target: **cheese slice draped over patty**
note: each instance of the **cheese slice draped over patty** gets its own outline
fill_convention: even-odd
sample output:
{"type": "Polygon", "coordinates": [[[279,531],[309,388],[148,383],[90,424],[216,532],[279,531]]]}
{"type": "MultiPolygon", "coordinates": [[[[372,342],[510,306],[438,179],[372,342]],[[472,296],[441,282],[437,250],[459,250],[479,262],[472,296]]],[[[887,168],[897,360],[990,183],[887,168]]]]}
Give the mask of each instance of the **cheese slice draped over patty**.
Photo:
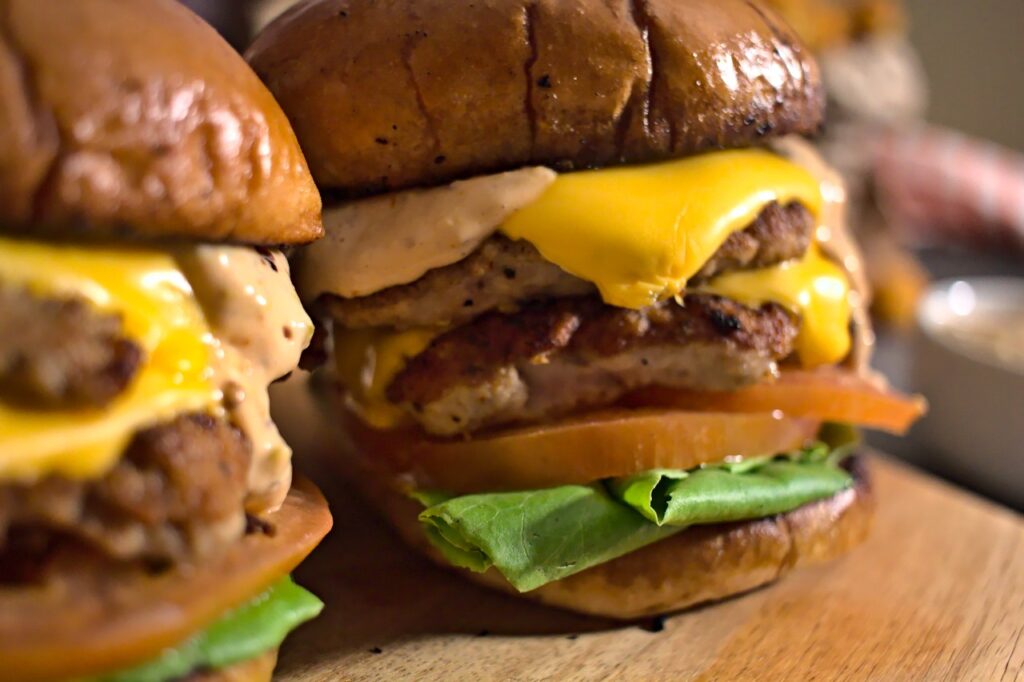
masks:
{"type": "Polygon", "coordinates": [[[32,480],[52,473],[74,478],[93,478],[112,468],[134,432],[143,426],[171,419],[182,412],[212,410],[219,400],[210,370],[212,346],[209,328],[190,286],[171,254],[148,250],[79,248],[5,239],[0,240],[0,281],[6,286],[24,287],[39,297],[80,297],[100,311],[121,315],[125,335],[140,347],[145,358],[130,386],[109,405],[101,409],[59,410],[32,410],[0,404],[0,480],[32,480]]]}
{"type": "Polygon", "coordinates": [[[33,410],[0,403],[0,481],[32,481],[51,474],[86,480],[100,477],[115,464],[136,431],[195,410],[229,418],[253,444],[253,462],[250,474],[251,508],[260,510],[276,506],[287,492],[290,474],[290,452],[271,423],[266,395],[267,383],[293,369],[312,334],[312,325],[290,284],[286,260],[279,252],[259,252],[247,247],[196,245],[168,249],[86,246],[0,238],[0,285],[24,288],[39,297],[78,297],[102,312],[117,314],[123,321],[123,333],[141,348],[144,359],[129,386],[109,404],[101,408],[33,410]]]}
{"type": "Polygon", "coordinates": [[[614,306],[638,309],[681,294],[689,281],[733,233],[748,227],[769,203],[799,202],[817,217],[823,200],[816,177],[803,168],[770,151],[749,149],[721,151],[655,164],[609,168],[560,175],[539,199],[511,215],[499,229],[511,238],[527,240],[537,248],[543,257],[571,274],[596,284],[605,302],[614,306]]]}
{"type": "Polygon", "coordinates": [[[727,150],[661,163],[558,174],[546,168],[533,167],[456,182],[440,188],[404,191],[343,204],[323,211],[327,237],[309,246],[299,257],[297,284],[304,299],[312,301],[324,293],[349,298],[372,294],[387,288],[415,281],[429,270],[460,261],[496,232],[531,242],[545,258],[570,273],[595,284],[608,304],[638,309],[682,292],[688,279],[705,264],[732,233],[748,227],[768,204],[798,201],[817,216],[822,206],[821,188],[814,174],[783,156],[766,150],[727,150]]]}
{"type": "Polygon", "coordinates": [[[801,323],[794,349],[802,365],[808,367],[837,363],[845,358],[851,349],[850,321],[852,317],[851,290],[847,274],[841,267],[823,256],[816,245],[812,245],[804,257],[766,268],[728,273],[719,276],[696,290],[721,295],[752,307],[756,307],[769,302],[778,303],[801,317],[801,323]]]}

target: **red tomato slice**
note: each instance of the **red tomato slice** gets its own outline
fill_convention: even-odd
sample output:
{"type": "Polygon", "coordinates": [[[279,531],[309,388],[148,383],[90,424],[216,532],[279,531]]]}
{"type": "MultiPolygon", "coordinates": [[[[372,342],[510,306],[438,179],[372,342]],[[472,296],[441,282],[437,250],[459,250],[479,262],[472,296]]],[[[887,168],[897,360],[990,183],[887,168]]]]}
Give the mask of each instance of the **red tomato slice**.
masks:
{"type": "Polygon", "coordinates": [[[266,518],[273,524],[274,534],[253,533],[245,536],[221,555],[199,565],[190,565],[154,575],[131,567],[113,565],[97,571],[89,564],[74,565],[42,586],[0,588],[0,678],[33,681],[75,679],[142,663],[177,645],[289,573],[313,549],[333,524],[325,499],[312,484],[298,477],[280,509],[266,518]]]}
{"type": "Polygon", "coordinates": [[[574,483],[584,484],[605,478],[628,475],[656,468],[688,469],[734,457],[746,458],[793,450],[814,439],[820,423],[812,419],[782,419],[769,414],[733,414],[660,409],[603,411],[552,423],[519,427],[465,439],[439,440],[425,438],[417,432],[379,431],[364,426],[355,415],[347,414],[348,429],[364,458],[397,474],[418,489],[436,489],[457,493],[534,489],[574,483]]]}
{"type": "Polygon", "coordinates": [[[756,385],[731,392],[710,392],[657,388],[644,389],[630,396],[626,404],[633,407],[652,406],[711,412],[744,413],[777,413],[788,418],[806,418],[852,424],[902,434],[926,411],[927,403],[922,396],[907,396],[884,386],[880,380],[873,380],[835,368],[822,368],[814,371],[784,371],[776,382],[756,385]]]}

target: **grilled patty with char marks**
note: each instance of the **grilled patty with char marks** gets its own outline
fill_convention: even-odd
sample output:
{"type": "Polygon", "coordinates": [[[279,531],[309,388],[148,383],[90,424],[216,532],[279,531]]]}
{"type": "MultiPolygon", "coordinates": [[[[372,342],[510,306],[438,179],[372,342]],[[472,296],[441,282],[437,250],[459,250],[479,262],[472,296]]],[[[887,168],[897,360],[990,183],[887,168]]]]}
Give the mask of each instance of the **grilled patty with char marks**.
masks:
{"type": "MultiPolygon", "coordinates": [[[[415,282],[390,288],[364,297],[345,299],[332,295],[322,295],[316,304],[341,326],[346,328],[391,327],[401,329],[420,326],[459,325],[491,310],[507,310],[524,301],[582,295],[596,291],[593,285],[570,274],[544,259],[532,244],[495,234],[465,259],[451,265],[431,270],[415,282]]],[[[753,223],[744,230],[732,234],[691,281],[697,283],[726,272],[765,267],[803,256],[810,243],[814,226],[813,216],[802,204],[792,203],[782,206],[773,202],[767,206],[753,223]]]]}
{"type": "Polygon", "coordinates": [[[252,448],[243,434],[228,422],[205,414],[188,414],[137,433],[116,466],[99,479],[82,481],[53,476],[31,483],[0,483],[0,562],[4,560],[5,547],[11,538],[33,536],[37,546],[49,546],[54,539],[69,538],[84,542],[116,560],[179,561],[216,552],[241,537],[246,523],[244,504],[252,448]]]}
{"type": "Polygon", "coordinates": [[[120,316],[98,312],[80,298],[40,298],[23,289],[0,286],[0,400],[11,405],[33,409],[101,408],[121,393],[128,385],[141,364],[143,352],[135,343],[123,336],[120,316]]]}
{"type": "Polygon", "coordinates": [[[773,372],[776,362],[791,355],[800,320],[778,304],[770,303],[754,308],[711,294],[688,294],[681,303],[669,301],[639,310],[610,307],[594,296],[556,299],[532,304],[513,314],[492,312],[438,336],[426,350],[411,359],[386,388],[389,401],[403,406],[428,432],[437,435],[468,433],[482,428],[561,415],[583,407],[598,407],[613,403],[627,392],[650,384],[704,390],[732,390],[761,381],[773,372]]]}

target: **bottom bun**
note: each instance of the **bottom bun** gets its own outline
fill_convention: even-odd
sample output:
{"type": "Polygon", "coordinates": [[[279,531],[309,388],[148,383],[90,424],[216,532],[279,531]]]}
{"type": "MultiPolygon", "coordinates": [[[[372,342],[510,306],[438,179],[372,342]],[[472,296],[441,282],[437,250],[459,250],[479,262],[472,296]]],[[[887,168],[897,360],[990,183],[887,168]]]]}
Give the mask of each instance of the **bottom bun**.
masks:
{"type": "MultiPolygon", "coordinates": [[[[490,587],[555,606],[579,612],[620,619],[630,619],[676,611],[702,603],[723,599],[773,582],[796,567],[817,564],[839,557],[867,538],[875,505],[864,460],[856,455],[847,461],[855,482],[853,486],[829,498],[810,503],[784,514],[749,521],[693,527],[636,551],[526,593],[520,593],[493,568],[483,573],[460,570],[464,576],[490,587]]],[[[406,541],[443,566],[457,570],[430,544],[417,517],[423,507],[400,492],[399,486],[360,462],[350,460],[344,464],[361,472],[352,479],[361,484],[369,504],[379,508],[406,541]]]]}
{"type": "Polygon", "coordinates": [[[240,662],[218,670],[195,672],[184,678],[184,682],[271,682],[278,655],[278,649],[274,648],[255,658],[240,662]]]}

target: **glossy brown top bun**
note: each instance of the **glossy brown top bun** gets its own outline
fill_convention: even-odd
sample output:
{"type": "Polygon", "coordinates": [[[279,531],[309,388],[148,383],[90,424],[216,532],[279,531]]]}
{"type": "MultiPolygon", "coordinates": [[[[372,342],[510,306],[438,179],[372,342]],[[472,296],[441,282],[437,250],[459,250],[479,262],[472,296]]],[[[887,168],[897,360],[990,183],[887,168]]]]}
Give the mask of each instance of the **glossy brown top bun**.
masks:
{"type": "Polygon", "coordinates": [[[712,148],[744,146],[770,135],[816,132],[824,111],[818,67],[785,24],[771,12],[744,0],[479,0],[469,3],[446,0],[312,0],[283,15],[259,37],[246,55],[292,119],[318,184],[350,195],[442,183],[453,179],[534,164],[571,168],[657,160],[712,148]]]}
{"type": "Polygon", "coordinates": [[[290,125],[273,98],[239,55],[199,18],[173,0],[7,0],[0,23],[0,230],[46,235],[176,237],[272,244],[309,242],[321,235],[320,199],[290,125]]]}

